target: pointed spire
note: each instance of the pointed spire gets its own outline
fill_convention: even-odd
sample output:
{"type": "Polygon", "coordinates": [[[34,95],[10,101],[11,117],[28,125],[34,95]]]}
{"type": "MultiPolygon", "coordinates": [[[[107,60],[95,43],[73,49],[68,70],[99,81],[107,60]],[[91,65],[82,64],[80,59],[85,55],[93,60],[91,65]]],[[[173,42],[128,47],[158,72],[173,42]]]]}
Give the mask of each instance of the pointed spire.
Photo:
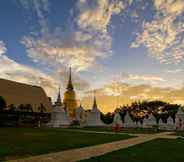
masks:
{"type": "Polygon", "coordinates": [[[61,99],[60,90],[60,86],[59,89],[57,99],[56,104],[62,104],[61,99]]]}
{"type": "Polygon", "coordinates": [[[97,108],[96,95],[95,97],[94,95],[93,107],[93,109],[97,109],[97,108]]]}
{"type": "Polygon", "coordinates": [[[70,66],[69,74],[69,78],[67,88],[69,90],[73,90],[72,77],[71,71],[71,67],[70,66]]]}

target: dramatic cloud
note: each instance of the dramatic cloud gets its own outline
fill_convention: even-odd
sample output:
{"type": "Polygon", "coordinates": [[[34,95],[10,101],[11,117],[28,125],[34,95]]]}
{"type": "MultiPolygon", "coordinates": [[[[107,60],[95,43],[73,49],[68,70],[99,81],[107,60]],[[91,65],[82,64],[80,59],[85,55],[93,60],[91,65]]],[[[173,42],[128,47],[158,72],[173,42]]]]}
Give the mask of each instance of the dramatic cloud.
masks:
{"type": "Polygon", "coordinates": [[[4,52],[5,54],[7,50],[4,42],[2,41],[0,41],[0,56],[4,54],[4,52]]]}
{"type": "Polygon", "coordinates": [[[44,34],[48,32],[48,24],[47,20],[46,15],[48,15],[49,9],[49,1],[47,0],[16,0],[24,9],[28,10],[28,12],[31,18],[32,16],[32,12],[35,13],[38,19],[38,22],[41,28],[41,32],[44,34]]]}
{"type": "Polygon", "coordinates": [[[59,83],[54,79],[50,76],[42,72],[31,67],[26,66],[18,63],[11,59],[6,55],[6,47],[4,42],[0,41],[0,66],[1,64],[0,72],[1,78],[7,79],[15,81],[29,84],[33,85],[42,86],[46,91],[49,96],[54,96],[56,92],[56,88],[58,88],[59,83]]]}
{"type": "MultiPolygon", "coordinates": [[[[97,1],[99,0],[92,1],[86,0],[80,0],[77,5],[78,15],[76,16],[74,24],[76,23],[77,27],[68,32],[62,32],[61,27],[57,27],[54,32],[45,32],[40,36],[25,36],[22,41],[26,48],[27,52],[31,58],[35,61],[53,65],[61,67],[62,66],[70,66],[77,71],[81,71],[94,67],[98,66],[98,61],[107,57],[111,55],[112,41],[111,35],[108,33],[107,29],[113,15],[119,14],[124,8],[123,2],[119,0],[114,1],[106,0],[97,1]]],[[[33,7],[35,8],[38,15],[39,20],[45,20],[41,7],[41,0],[37,2],[33,7]]],[[[46,23],[41,27],[45,29],[46,23]]],[[[49,27],[46,28],[49,29],[49,27]]]]}
{"type": "MultiPolygon", "coordinates": [[[[6,54],[7,49],[6,48],[4,41],[0,41],[0,74],[1,78],[7,79],[32,85],[40,86],[44,88],[48,96],[55,98],[57,94],[59,86],[61,86],[62,90],[65,91],[66,85],[68,81],[68,77],[69,75],[68,70],[66,73],[66,70],[61,71],[55,71],[55,73],[48,74],[44,72],[28,66],[21,64],[20,64],[9,58],[6,54]]],[[[89,84],[85,81],[75,74],[73,74],[73,78],[72,78],[74,83],[75,89],[81,91],[81,92],[88,89],[89,88],[89,84]]]]}
{"type": "Polygon", "coordinates": [[[168,81],[163,78],[159,76],[154,75],[150,75],[146,74],[148,75],[143,74],[145,75],[131,74],[125,73],[121,73],[121,74],[114,76],[113,76],[112,80],[114,81],[112,82],[120,81],[130,83],[130,82],[134,84],[136,83],[137,84],[145,84],[154,85],[158,85],[158,86],[166,83],[166,81],[168,81]]]}
{"type": "Polygon", "coordinates": [[[121,105],[131,104],[131,103],[135,101],[152,100],[160,100],[172,103],[182,104],[183,106],[184,102],[184,89],[182,88],[178,89],[170,88],[166,88],[156,87],[144,84],[140,85],[134,85],[120,82],[116,82],[116,85],[113,83],[108,84],[98,89],[95,89],[87,92],[87,94],[82,100],[84,107],[90,109],[92,106],[92,101],[94,92],[94,90],[97,97],[97,101],[100,109],[104,112],[111,112],[116,108],[121,105]]]}
{"type": "Polygon", "coordinates": [[[90,3],[90,0],[85,0],[87,1],[81,1],[79,2],[80,14],[78,20],[77,19],[79,27],[86,31],[98,31],[102,33],[107,33],[107,28],[110,22],[112,15],[117,14],[119,14],[125,7],[122,1],[116,0],[117,1],[101,0],[96,0],[90,3]],[[93,5],[96,7],[89,7],[93,5]]]}
{"type": "Polygon", "coordinates": [[[167,73],[171,73],[174,74],[183,72],[183,69],[175,69],[173,70],[167,70],[167,73]]]}
{"type": "Polygon", "coordinates": [[[184,18],[183,20],[184,13],[184,9],[183,0],[153,0],[153,2],[156,12],[156,14],[151,22],[144,22],[143,25],[143,32],[137,34],[136,42],[132,43],[131,47],[138,47],[142,45],[145,46],[152,55],[154,57],[160,60],[161,63],[177,63],[184,59],[184,54],[184,18]]]}

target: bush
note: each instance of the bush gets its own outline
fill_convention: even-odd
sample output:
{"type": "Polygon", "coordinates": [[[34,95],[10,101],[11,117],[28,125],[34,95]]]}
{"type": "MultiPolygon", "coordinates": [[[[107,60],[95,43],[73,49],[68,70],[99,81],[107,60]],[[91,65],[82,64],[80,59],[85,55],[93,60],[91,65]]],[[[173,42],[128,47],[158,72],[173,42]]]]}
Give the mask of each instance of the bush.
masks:
{"type": "Polygon", "coordinates": [[[3,111],[5,107],[6,109],[7,105],[5,100],[1,95],[0,98],[0,111],[3,111]]]}

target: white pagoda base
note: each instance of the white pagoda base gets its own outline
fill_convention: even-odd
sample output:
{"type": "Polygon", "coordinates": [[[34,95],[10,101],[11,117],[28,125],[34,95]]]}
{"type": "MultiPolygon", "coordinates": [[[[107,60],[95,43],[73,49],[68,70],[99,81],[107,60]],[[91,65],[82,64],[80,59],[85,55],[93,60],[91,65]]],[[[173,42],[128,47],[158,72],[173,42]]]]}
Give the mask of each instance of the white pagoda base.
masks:
{"type": "Polygon", "coordinates": [[[86,122],[86,126],[93,127],[98,127],[105,126],[105,124],[101,121],[100,112],[88,112],[86,122]]]}
{"type": "Polygon", "coordinates": [[[53,127],[55,128],[62,127],[66,127],[70,125],[70,120],[67,113],[66,114],[65,110],[60,107],[55,107],[52,113],[51,114],[51,122],[49,123],[49,127],[53,127]]]}

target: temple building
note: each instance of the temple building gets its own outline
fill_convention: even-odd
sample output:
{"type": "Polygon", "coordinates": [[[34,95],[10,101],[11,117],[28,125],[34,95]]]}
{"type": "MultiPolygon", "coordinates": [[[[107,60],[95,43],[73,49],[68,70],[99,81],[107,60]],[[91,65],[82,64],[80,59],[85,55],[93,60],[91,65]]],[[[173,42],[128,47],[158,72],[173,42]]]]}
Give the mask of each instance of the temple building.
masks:
{"type": "Polygon", "coordinates": [[[52,111],[52,104],[50,99],[47,95],[42,87],[26,84],[9,80],[4,79],[0,79],[0,96],[2,96],[5,100],[8,106],[12,104],[16,106],[17,107],[22,104],[24,105],[29,104],[32,106],[34,112],[37,112],[41,111],[39,110],[40,104],[44,104],[43,105],[45,108],[45,112],[49,112],[48,113],[52,111]]]}
{"type": "Polygon", "coordinates": [[[64,94],[64,98],[63,102],[69,115],[71,118],[75,118],[76,114],[75,115],[75,110],[77,107],[77,103],[76,96],[72,82],[71,69],[71,67],[69,73],[69,78],[67,86],[67,89],[65,93],[64,94]]]}

